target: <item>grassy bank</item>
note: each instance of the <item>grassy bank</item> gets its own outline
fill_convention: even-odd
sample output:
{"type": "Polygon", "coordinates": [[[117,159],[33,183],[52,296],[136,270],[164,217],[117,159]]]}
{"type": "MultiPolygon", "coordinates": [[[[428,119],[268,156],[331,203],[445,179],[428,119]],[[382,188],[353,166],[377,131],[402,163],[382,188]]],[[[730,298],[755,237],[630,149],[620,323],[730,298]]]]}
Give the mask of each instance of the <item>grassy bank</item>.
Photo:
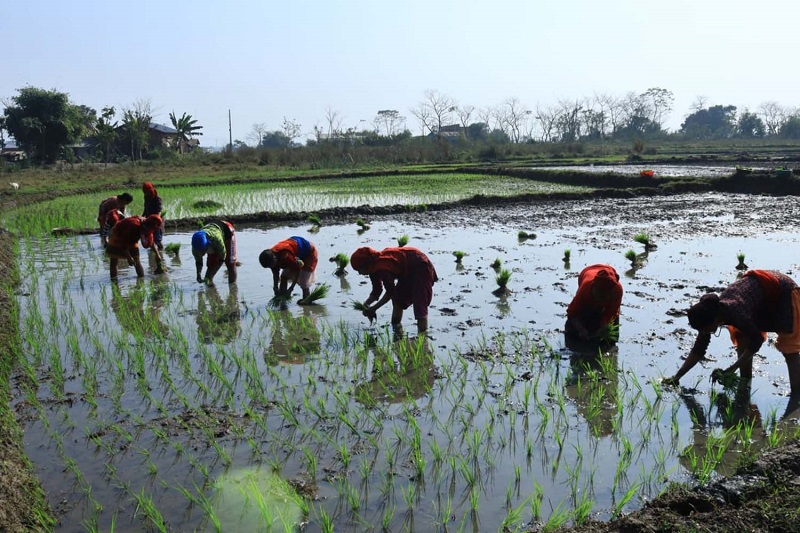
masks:
{"type": "Polygon", "coordinates": [[[10,387],[9,380],[19,352],[20,343],[17,319],[18,313],[14,290],[18,280],[18,273],[16,257],[16,240],[10,232],[0,230],[0,353],[5,354],[0,360],[0,480],[0,524],[3,531],[44,531],[53,529],[54,520],[45,499],[45,494],[35,476],[22,448],[22,433],[10,409],[10,387]]]}

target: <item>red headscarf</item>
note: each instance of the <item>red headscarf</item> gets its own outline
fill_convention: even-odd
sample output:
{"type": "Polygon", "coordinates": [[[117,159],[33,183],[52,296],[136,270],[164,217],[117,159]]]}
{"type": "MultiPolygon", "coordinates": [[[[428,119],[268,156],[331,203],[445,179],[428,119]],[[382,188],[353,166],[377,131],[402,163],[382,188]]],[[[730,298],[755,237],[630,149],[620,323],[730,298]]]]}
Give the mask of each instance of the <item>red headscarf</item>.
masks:
{"type": "Polygon", "coordinates": [[[157,190],[151,182],[144,182],[142,185],[142,190],[146,199],[150,199],[157,196],[157,190]]]}
{"type": "Polygon", "coordinates": [[[378,251],[369,247],[360,247],[351,256],[350,261],[352,268],[353,268],[360,273],[365,274],[369,274],[372,267],[379,254],[378,251]]]}

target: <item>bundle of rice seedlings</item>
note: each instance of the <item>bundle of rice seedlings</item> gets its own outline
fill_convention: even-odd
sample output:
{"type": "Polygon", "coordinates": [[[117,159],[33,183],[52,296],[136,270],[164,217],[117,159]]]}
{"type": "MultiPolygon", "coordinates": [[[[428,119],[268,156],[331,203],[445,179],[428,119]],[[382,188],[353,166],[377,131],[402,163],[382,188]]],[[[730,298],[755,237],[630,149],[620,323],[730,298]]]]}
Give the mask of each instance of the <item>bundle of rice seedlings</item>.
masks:
{"type": "Polygon", "coordinates": [[[564,254],[563,261],[566,262],[570,262],[571,255],[571,251],[570,249],[566,249],[564,250],[564,254]]]}
{"type": "Polygon", "coordinates": [[[164,251],[167,253],[171,253],[177,256],[179,252],[181,245],[180,243],[170,243],[165,246],[164,251]]]}
{"type": "Polygon", "coordinates": [[[644,245],[646,251],[654,250],[656,246],[651,240],[649,234],[645,233],[639,233],[633,236],[634,241],[644,245]]]}
{"type": "Polygon", "coordinates": [[[616,343],[619,338],[619,323],[613,322],[608,324],[598,337],[598,341],[602,343],[616,343]]]}
{"type": "Polygon", "coordinates": [[[528,239],[532,239],[536,238],[536,237],[535,233],[530,233],[523,230],[518,231],[518,240],[523,241],[528,239]]]}
{"type": "Polygon", "coordinates": [[[490,266],[495,270],[499,270],[502,264],[501,260],[498,258],[496,258],[491,264],[490,266]]]}
{"type": "Polygon", "coordinates": [[[745,254],[740,252],[737,256],[738,263],[735,268],[738,270],[744,270],[748,269],[748,266],[744,263],[745,259],[745,254]]]}
{"type": "MultiPolygon", "coordinates": [[[[352,304],[354,310],[364,313],[363,312],[368,310],[368,308],[363,302],[353,301],[352,304]]],[[[369,317],[370,321],[370,325],[372,325],[372,323],[375,319],[375,315],[373,315],[369,317]]]]}
{"type": "Polygon", "coordinates": [[[345,269],[349,263],[349,258],[346,254],[342,253],[337,253],[336,255],[330,258],[330,261],[336,263],[337,268],[334,275],[340,276],[346,274],[345,269]]]}
{"type": "Polygon", "coordinates": [[[287,309],[289,304],[291,301],[291,293],[281,293],[276,295],[269,300],[267,304],[270,309],[277,310],[283,310],[287,309]]]}
{"type": "Polygon", "coordinates": [[[456,259],[456,263],[461,263],[462,259],[466,254],[465,252],[461,251],[454,251],[453,254],[454,255],[456,259]]]}
{"type": "Polygon", "coordinates": [[[502,269],[496,277],[496,281],[498,288],[492,292],[497,296],[507,295],[510,291],[507,287],[508,282],[511,276],[511,271],[507,269],[502,269]]]}
{"type": "Polygon", "coordinates": [[[330,287],[327,283],[323,283],[318,285],[310,292],[309,296],[301,300],[306,304],[312,304],[321,299],[327,296],[330,287]]]}
{"type": "Polygon", "coordinates": [[[631,249],[625,252],[625,258],[629,260],[630,261],[632,266],[636,265],[637,263],[637,256],[635,251],[631,249]]]}
{"type": "Polygon", "coordinates": [[[409,236],[404,234],[400,237],[397,238],[398,246],[401,247],[405,246],[408,242],[409,242],[410,238],[409,236]]]}
{"type": "Polygon", "coordinates": [[[356,221],[356,223],[360,228],[365,229],[369,228],[369,226],[367,222],[363,219],[362,218],[358,218],[356,221]]]}

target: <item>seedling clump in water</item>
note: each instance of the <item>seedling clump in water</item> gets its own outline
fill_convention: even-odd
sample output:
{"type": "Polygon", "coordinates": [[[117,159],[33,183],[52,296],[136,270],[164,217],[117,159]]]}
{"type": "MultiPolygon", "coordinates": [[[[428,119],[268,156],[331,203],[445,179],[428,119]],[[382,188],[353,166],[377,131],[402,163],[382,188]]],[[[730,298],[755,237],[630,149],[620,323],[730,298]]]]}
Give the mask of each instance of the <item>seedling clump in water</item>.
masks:
{"type": "Polygon", "coordinates": [[[405,234],[400,237],[397,238],[398,246],[401,247],[405,246],[409,241],[410,237],[405,234]]]}
{"type": "Polygon", "coordinates": [[[507,269],[502,269],[496,277],[496,281],[498,288],[492,292],[497,296],[507,295],[510,291],[507,287],[508,282],[511,276],[511,271],[507,269]]]}
{"type": "Polygon", "coordinates": [[[167,253],[171,253],[177,256],[179,252],[181,245],[180,243],[170,243],[165,246],[164,251],[167,253]]]}
{"type": "Polygon", "coordinates": [[[737,254],[738,265],[735,267],[737,270],[744,270],[748,269],[748,266],[744,263],[745,259],[745,254],[741,252],[737,254]]]}
{"type": "Polygon", "coordinates": [[[490,266],[495,270],[499,270],[502,264],[501,260],[498,258],[496,258],[491,264],[490,266]]]}
{"type": "Polygon", "coordinates": [[[338,276],[346,275],[346,271],[345,269],[349,263],[349,257],[344,253],[337,253],[336,255],[330,258],[330,261],[336,263],[337,267],[334,273],[338,276]]]}
{"type": "Polygon", "coordinates": [[[325,283],[317,285],[310,293],[309,296],[301,300],[306,304],[312,304],[321,299],[327,296],[329,289],[329,285],[325,283]]]}
{"type": "Polygon", "coordinates": [[[637,255],[635,251],[631,249],[631,250],[626,251],[625,256],[625,258],[629,260],[630,261],[632,266],[635,266],[637,263],[637,255]]]}
{"type": "Polygon", "coordinates": [[[463,258],[466,254],[465,252],[461,251],[454,251],[453,254],[454,255],[456,259],[456,263],[461,263],[463,258]]]}
{"type": "Polygon", "coordinates": [[[649,234],[643,232],[637,234],[633,236],[634,241],[644,245],[646,251],[651,251],[657,247],[651,240],[649,234]]]}
{"type": "Polygon", "coordinates": [[[524,241],[530,239],[535,239],[536,237],[535,233],[530,233],[523,230],[518,231],[518,240],[520,241],[524,241]]]}

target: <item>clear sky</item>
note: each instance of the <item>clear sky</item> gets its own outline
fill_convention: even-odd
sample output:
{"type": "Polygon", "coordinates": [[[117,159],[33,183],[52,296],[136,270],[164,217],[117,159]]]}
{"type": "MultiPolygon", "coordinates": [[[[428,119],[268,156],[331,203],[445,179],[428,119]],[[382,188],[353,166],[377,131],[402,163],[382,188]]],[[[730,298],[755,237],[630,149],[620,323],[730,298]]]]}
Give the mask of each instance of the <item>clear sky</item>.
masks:
{"type": "Polygon", "coordinates": [[[67,92],[73,102],[100,110],[103,106],[128,107],[136,100],[150,99],[156,122],[169,124],[168,112],[189,113],[203,126],[202,146],[222,146],[228,142],[228,109],[232,115],[233,138],[247,141],[254,123],[265,123],[268,130],[279,130],[284,116],[301,124],[304,134],[325,125],[326,108],[340,113],[343,128],[369,126],[379,109],[396,109],[407,118],[407,125],[415,134],[420,129],[410,110],[419,104],[429,88],[467,105],[493,107],[514,96],[529,108],[604,93],[620,96],[657,86],[674,92],[674,110],[665,125],[676,130],[697,96],[707,96],[707,105],[732,105],[753,110],[769,99],[791,108],[800,105],[800,74],[796,55],[800,48],[800,3],[795,0],[607,0],[299,0],[278,2],[266,0],[172,2],[160,0],[30,0],[6,3],[0,11],[0,35],[4,51],[0,69],[0,98],[6,99],[26,85],[67,92]]]}

